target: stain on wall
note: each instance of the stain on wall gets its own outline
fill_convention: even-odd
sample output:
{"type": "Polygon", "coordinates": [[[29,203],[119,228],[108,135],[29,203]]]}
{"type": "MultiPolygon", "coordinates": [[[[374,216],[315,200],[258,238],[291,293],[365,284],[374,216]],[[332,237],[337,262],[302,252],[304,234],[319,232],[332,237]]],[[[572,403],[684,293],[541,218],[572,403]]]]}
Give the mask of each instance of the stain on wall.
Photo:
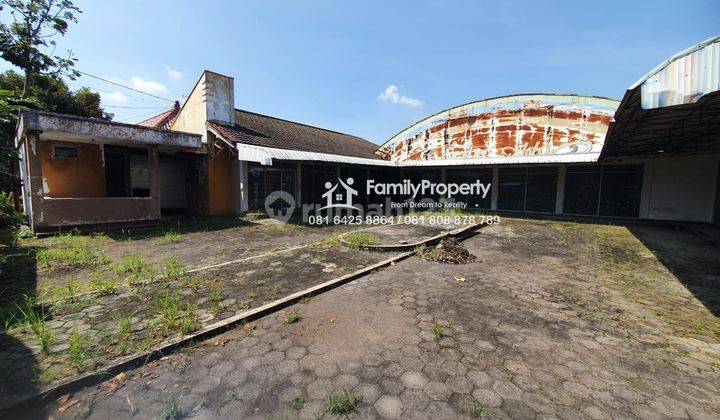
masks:
{"type": "Polygon", "coordinates": [[[106,197],[105,169],[102,161],[102,151],[99,145],[91,144],[49,141],[40,141],[40,154],[43,182],[44,196],[52,198],[79,198],[106,197]],[[53,145],[59,145],[77,147],[79,154],[77,158],[52,158],[53,145]]]}
{"type": "Polygon", "coordinates": [[[447,159],[470,159],[477,158],[597,153],[601,150],[607,130],[619,102],[611,99],[570,95],[517,95],[475,102],[450,109],[427,118],[400,132],[379,148],[377,154],[392,161],[409,161],[447,159]]]}

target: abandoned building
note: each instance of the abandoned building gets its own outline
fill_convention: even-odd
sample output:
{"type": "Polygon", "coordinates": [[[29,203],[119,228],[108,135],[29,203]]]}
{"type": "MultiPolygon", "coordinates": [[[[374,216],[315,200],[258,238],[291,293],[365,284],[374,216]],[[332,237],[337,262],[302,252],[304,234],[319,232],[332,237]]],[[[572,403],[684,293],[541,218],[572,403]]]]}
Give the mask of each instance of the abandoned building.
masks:
{"type": "MultiPolygon", "coordinates": [[[[399,132],[380,146],[358,137],[259,114],[235,108],[233,78],[205,70],[183,104],[135,125],[33,111],[22,111],[15,139],[20,152],[24,207],[35,232],[79,225],[108,226],[156,221],[164,214],[178,212],[217,215],[263,210],[267,194],[281,190],[293,195],[296,205],[320,203],[326,182],[351,177],[362,186],[367,178],[380,182],[397,182],[402,179],[459,182],[479,180],[492,185],[489,196],[458,196],[468,209],[716,223],[720,223],[720,37],[715,37],[673,56],[631,86],[621,101],[580,95],[546,94],[513,95],[468,103],[434,114],[399,132]]],[[[359,187],[359,202],[375,202],[359,187]]]]}

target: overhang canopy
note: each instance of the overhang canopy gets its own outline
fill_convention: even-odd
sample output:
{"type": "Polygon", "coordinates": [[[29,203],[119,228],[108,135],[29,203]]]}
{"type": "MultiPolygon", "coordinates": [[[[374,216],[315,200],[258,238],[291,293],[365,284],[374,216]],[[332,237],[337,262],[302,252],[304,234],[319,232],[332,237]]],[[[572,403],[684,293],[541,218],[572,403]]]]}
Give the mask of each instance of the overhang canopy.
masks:
{"type": "Polygon", "coordinates": [[[104,120],[38,111],[27,111],[21,111],[16,134],[16,142],[20,142],[26,132],[31,131],[40,133],[40,138],[63,141],[132,146],[144,146],[153,145],[165,148],[182,149],[196,149],[202,147],[202,136],[197,134],[159,129],[104,120]]]}
{"type": "Polygon", "coordinates": [[[720,152],[720,35],[684,51],[672,57],[646,75],[628,89],[609,128],[600,159],[615,158],[625,156],[646,156],[666,154],[692,154],[720,152]]]}

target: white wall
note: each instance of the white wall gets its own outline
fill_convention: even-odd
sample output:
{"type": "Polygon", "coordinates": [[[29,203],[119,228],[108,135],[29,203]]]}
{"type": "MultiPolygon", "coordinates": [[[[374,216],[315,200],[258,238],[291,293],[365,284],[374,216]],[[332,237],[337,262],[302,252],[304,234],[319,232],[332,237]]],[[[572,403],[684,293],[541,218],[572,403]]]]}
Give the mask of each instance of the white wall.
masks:
{"type": "Polygon", "coordinates": [[[640,218],[663,220],[675,220],[705,222],[712,222],[720,161],[720,155],[696,155],[692,156],[672,156],[648,159],[644,161],[643,191],[640,212],[640,218]]]}

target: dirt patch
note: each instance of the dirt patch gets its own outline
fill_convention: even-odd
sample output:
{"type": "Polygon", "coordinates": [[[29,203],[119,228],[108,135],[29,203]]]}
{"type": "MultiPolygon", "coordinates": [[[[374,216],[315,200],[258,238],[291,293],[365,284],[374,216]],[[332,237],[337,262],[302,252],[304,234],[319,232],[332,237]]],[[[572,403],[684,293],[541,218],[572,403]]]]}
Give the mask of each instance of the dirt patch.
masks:
{"type": "Polygon", "coordinates": [[[465,264],[476,261],[476,257],[472,254],[455,238],[448,238],[443,240],[435,246],[425,247],[425,246],[418,248],[418,256],[426,260],[431,261],[453,264],[465,264]]]}

